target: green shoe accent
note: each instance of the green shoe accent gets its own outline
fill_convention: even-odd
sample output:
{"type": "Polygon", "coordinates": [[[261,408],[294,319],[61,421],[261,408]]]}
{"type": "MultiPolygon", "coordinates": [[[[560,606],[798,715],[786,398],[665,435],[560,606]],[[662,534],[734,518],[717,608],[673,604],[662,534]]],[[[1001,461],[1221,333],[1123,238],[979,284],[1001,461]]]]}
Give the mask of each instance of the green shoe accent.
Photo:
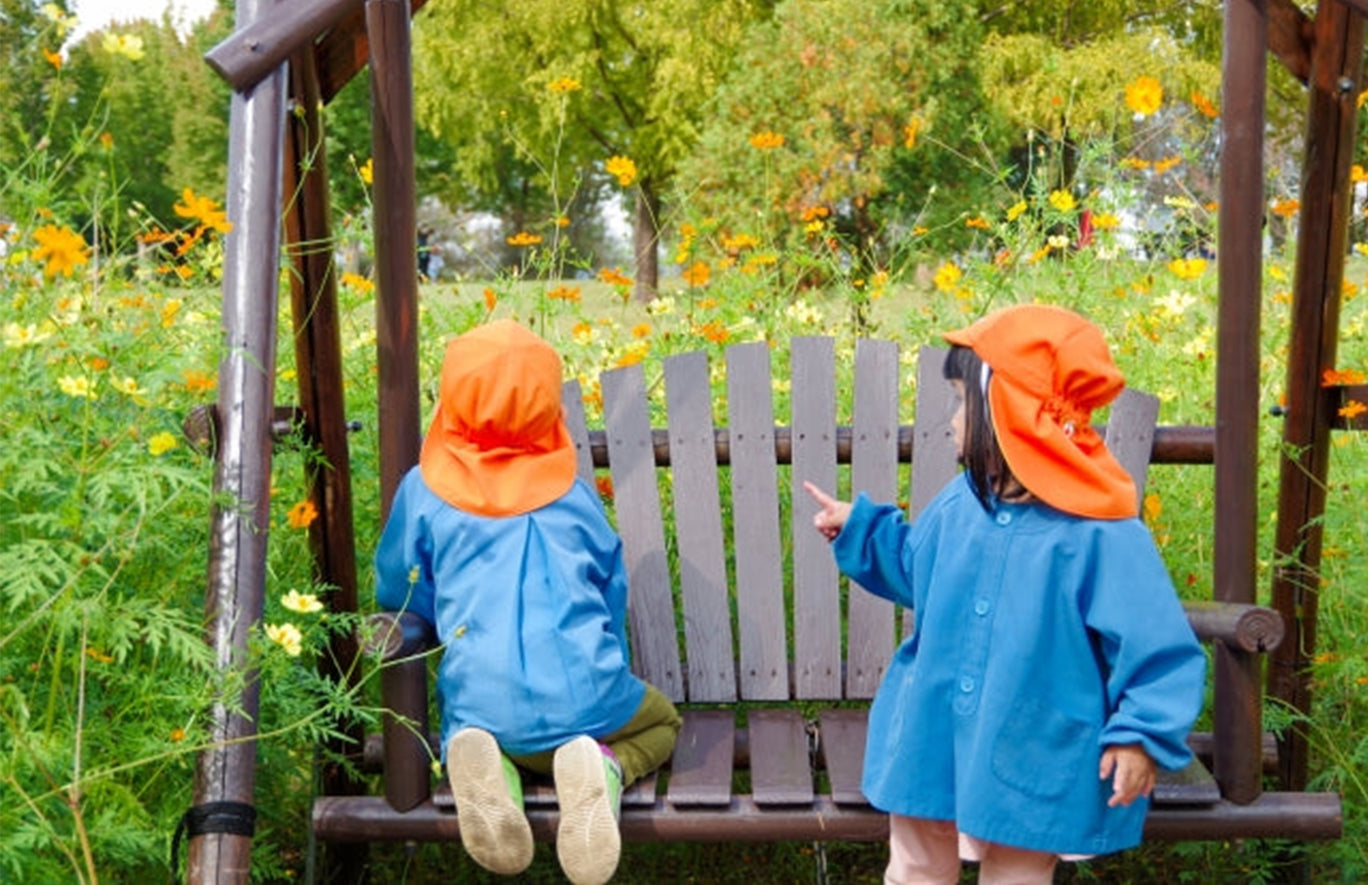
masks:
{"type": "Polygon", "coordinates": [[[483,867],[495,873],[510,875],[524,871],[533,860],[533,836],[524,812],[521,779],[511,760],[502,754],[494,737],[489,732],[467,727],[458,732],[448,744],[447,764],[462,842],[469,855],[483,867]]]}

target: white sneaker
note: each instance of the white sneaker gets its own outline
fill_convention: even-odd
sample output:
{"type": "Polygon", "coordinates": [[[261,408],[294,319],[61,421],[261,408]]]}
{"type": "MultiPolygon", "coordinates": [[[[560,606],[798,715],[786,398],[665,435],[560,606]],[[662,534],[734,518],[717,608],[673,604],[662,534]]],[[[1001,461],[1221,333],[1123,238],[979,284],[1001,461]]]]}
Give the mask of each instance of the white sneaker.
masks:
{"type": "Polygon", "coordinates": [[[563,872],[574,885],[602,885],[611,879],[619,861],[621,841],[618,825],[618,810],[622,788],[622,777],[616,761],[591,737],[581,736],[558,748],[554,757],[553,772],[560,813],[556,841],[558,858],[563,872]]]}
{"type": "Polygon", "coordinates": [[[466,851],[481,866],[497,874],[511,875],[523,872],[532,862],[534,849],[532,831],[524,813],[521,777],[513,763],[501,752],[495,739],[489,732],[474,728],[465,728],[458,732],[448,744],[447,755],[448,772],[457,812],[461,838],[466,851]]]}

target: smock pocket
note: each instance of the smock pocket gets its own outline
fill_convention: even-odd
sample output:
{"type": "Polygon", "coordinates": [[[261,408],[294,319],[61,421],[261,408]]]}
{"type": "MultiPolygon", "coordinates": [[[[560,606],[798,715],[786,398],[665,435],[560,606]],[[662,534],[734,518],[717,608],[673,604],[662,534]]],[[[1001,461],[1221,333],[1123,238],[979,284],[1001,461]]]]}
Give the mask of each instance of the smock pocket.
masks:
{"type": "Polygon", "coordinates": [[[1097,757],[1096,729],[1090,722],[1071,716],[1055,707],[1034,699],[1025,699],[1014,704],[1006,722],[994,741],[991,762],[994,775],[1004,783],[1025,794],[1044,799],[1057,798],[1065,794],[1083,772],[1082,768],[1097,757]]]}

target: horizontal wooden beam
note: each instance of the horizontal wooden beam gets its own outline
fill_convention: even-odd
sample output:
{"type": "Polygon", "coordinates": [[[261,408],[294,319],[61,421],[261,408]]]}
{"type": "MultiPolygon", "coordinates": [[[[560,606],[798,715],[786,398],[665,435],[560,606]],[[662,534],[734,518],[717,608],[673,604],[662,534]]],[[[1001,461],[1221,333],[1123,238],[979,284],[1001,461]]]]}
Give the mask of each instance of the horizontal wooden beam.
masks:
{"type": "MultiPolygon", "coordinates": [[[[1292,75],[1305,85],[1309,81],[1311,52],[1314,41],[1312,19],[1290,0],[1268,0],[1267,8],[1268,26],[1267,38],[1269,51],[1273,53],[1292,75]]],[[[1368,0],[1351,0],[1355,4],[1368,4],[1368,0]]]]}
{"type": "MultiPolygon", "coordinates": [[[[729,807],[708,811],[675,809],[662,799],[647,808],[623,807],[620,824],[623,840],[634,842],[677,841],[693,842],[843,841],[880,842],[888,839],[887,816],[866,806],[842,806],[823,795],[807,806],[759,808],[749,796],[736,796],[729,807]]],[[[1340,797],[1333,793],[1293,793],[1267,792],[1245,806],[1223,801],[1209,806],[1188,808],[1170,807],[1151,809],[1146,820],[1145,839],[1159,841],[1193,841],[1244,838],[1276,838],[1300,840],[1334,840],[1343,834],[1343,812],[1340,797]]],[[[322,797],[314,801],[312,820],[314,834],[324,842],[453,842],[459,840],[458,816],[441,811],[430,801],[398,814],[380,797],[322,797]]],[[[558,815],[553,809],[528,808],[528,819],[537,841],[553,842],[558,815]]]]}
{"type": "Polygon", "coordinates": [[[237,30],[203,55],[205,62],[237,91],[246,92],[298,50],[363,6],[365,0],[298,0],[288,4],[277,4],[266,14],[237,30]]]}

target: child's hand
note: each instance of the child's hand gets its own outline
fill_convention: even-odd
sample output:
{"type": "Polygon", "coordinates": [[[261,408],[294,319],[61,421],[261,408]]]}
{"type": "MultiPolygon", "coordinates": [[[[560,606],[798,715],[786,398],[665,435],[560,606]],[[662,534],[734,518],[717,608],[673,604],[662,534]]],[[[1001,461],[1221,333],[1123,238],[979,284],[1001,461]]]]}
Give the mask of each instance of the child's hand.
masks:
{"type": "Polygon", "coordinates": [[[828,541],[832,541],[840,532],[848,518],[852,508],[850,503],[833,498],[809,481],[804,481],[803,487],[817,502],[820,508],[813,518],[814,526],[828,541]]]}
{"type": "Polygon", "coordinates": [[[1102,753],[1099,776],[1104,780],[1113,775],[1113,794],[1108,803],[1108,807],[1127,806],[1140,796],[1149,796],[1154,788],[1156,777],[1156,764],[1139,744],[1107,746],[1102,753]]]}

